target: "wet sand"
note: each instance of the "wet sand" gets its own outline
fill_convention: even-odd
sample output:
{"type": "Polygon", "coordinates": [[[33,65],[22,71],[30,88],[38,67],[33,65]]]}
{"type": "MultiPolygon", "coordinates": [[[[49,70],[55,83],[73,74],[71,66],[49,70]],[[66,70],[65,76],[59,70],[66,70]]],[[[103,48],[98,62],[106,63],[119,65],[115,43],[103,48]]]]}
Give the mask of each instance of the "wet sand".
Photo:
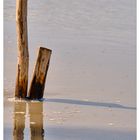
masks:
{"type": "Polygon", "coordinates": [[[15,1],[5,0],[4,11],[4,134],[5,140],[23,140],[33,139],[40,140],[44,139],[51,140],[110,140],[114,139],[121,140],[136,140],[136,32],[135,22],[136,18],[135,12],[136,6],[135,1],[129,0],[126,1],[122,0],[118,1],[108,0],[95,1],[91,0],[60,0],[44,0],[40,1],[34,0],[34,3],[29,1],[28,19],[29,39],[29,55],[30,59],[29,80],[31,79],[33,69],[37,54],[37,48],[41,46],[49,48],[53,50],[47,78],[44,100],[41,102],[17,101],[13,99],[15,84],[17,56],[16,39],[15,14],[15,1]]]}

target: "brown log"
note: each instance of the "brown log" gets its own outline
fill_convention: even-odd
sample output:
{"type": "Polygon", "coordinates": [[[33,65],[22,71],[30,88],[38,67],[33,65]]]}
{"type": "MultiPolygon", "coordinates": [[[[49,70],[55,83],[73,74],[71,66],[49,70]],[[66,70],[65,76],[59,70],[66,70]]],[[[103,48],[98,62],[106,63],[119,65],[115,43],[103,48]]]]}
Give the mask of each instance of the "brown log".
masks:
{"type": "Polygon", "coordinates": [[[43,97],[45,85],[46,77],[49,66],[49,63],[52,50],[51,52],[51,50],[46,48],[40,47],[37,60],[36,63],[34,71],[33,76],[30,87],[29,92],[29,99],[41,99],[43,97]]]}
{"type": "Polygon", "coordinates": [[[18,56],[17,71],[16,84],[15,91],[15,95],[16,97],[25,98],[27,94],[28,76],[28,69],[29,61],[28,44],[27,26],[27,0],[16,0],[16,21],[17,39],[18,56]]]}

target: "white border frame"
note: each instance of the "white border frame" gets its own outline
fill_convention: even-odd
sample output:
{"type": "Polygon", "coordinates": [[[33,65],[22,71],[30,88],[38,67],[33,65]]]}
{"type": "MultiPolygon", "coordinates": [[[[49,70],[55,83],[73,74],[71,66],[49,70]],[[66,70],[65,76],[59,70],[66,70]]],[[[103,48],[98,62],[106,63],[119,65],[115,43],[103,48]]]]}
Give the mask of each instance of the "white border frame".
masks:
{"type": "Polygon", "coordinates": [[[1,123],[0,128],[0,136],[2,140],[3,138],[3,0],[0,0],[0,67],[1,65],[0,72],[0,125],[1,123]]]}
{"type": "Polygon", "coordinates": [[[138,25],[140,25],[140,17],[138,15],[140,12],[140,8],[139,10],[140,6],[140,1],[138,0],[137,0],[137,140],[139,140],[140,138],[140,133],[138,133],[140,129],[140,111],[139,106],[140,108],[140,103],[139,98],[140,100],[140,93],[139,95],[140,91],[140,87],[139,89],[140,86],[139,85],[140,81],[139,83],[140,73],[139,75],[140,71],[140,60],[139,62],[140,58],[140,53],[139,55],[140,51],[140,47],[139,49],[140,43],[139,39],[140,35],[140,27],[138,25]]]}

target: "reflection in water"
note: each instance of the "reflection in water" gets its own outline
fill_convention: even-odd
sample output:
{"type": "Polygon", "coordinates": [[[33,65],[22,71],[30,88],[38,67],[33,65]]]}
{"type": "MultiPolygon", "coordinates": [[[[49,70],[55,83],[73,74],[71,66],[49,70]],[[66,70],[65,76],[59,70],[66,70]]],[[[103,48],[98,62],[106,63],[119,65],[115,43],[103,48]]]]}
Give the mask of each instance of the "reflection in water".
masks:
{"type": "Polygon", "coordinates": [[[28,104],[28,109],[30,110],[26,112],[29,112],[30,120],[30,128],[31,136],[31,140],[43,140],[44,138],[43,120],[43,103],[41,102],[31,102],[27,103],[23,102],[15,102],[14,107],[14,121],[13,138],[15,140],[24,140],[24,136],[25,120],[26,108],[28,104]]]}
{"type": "Polygon", "coordinates": [[[24,138],[24,131],[23,133],[25,126],[25,121],[26,107],[26,103],[24,102],[18,102],[17,104],[17,101],[14,105],[14,123],[13,138],[15,140],[23,140],[24,138]]]}
{"type": "Polygon", "coordinates": [[[42,140],[44,139],[44,135],[43,122],[43,103],[41,102],[33,102],[35,103],[30,103],[28,104],[29,106],[30,122],[31,136],[31,140],[42,140]]]}

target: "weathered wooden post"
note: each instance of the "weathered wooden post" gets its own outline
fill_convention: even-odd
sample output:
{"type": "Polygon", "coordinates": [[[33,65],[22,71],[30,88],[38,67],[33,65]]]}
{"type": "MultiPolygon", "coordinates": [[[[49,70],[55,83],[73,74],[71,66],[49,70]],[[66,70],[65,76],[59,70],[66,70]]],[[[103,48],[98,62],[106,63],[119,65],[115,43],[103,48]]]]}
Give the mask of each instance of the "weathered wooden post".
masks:
{"type": "Polygon", "coordinates": [[[52,50],[51,52],[51,50],[46,48],[40,47],[37,60],[36,63],[34,71],[33,76],[30,87],[29,92],[29,99],[41,99],[43,97],[45,84],[47,72],[48,71],[49,63],[52,50]]]}
{"type": "Polygon", "coordinates": [[[16,83],[15,92],[15,96],[21,98],[25,98],[27,94],[28,76],[28,69],[29,61],[28,44],[27,26],[27,0],[16,0],[16,22],[17,38],[18,56],[17,72],[16,83]]]}

